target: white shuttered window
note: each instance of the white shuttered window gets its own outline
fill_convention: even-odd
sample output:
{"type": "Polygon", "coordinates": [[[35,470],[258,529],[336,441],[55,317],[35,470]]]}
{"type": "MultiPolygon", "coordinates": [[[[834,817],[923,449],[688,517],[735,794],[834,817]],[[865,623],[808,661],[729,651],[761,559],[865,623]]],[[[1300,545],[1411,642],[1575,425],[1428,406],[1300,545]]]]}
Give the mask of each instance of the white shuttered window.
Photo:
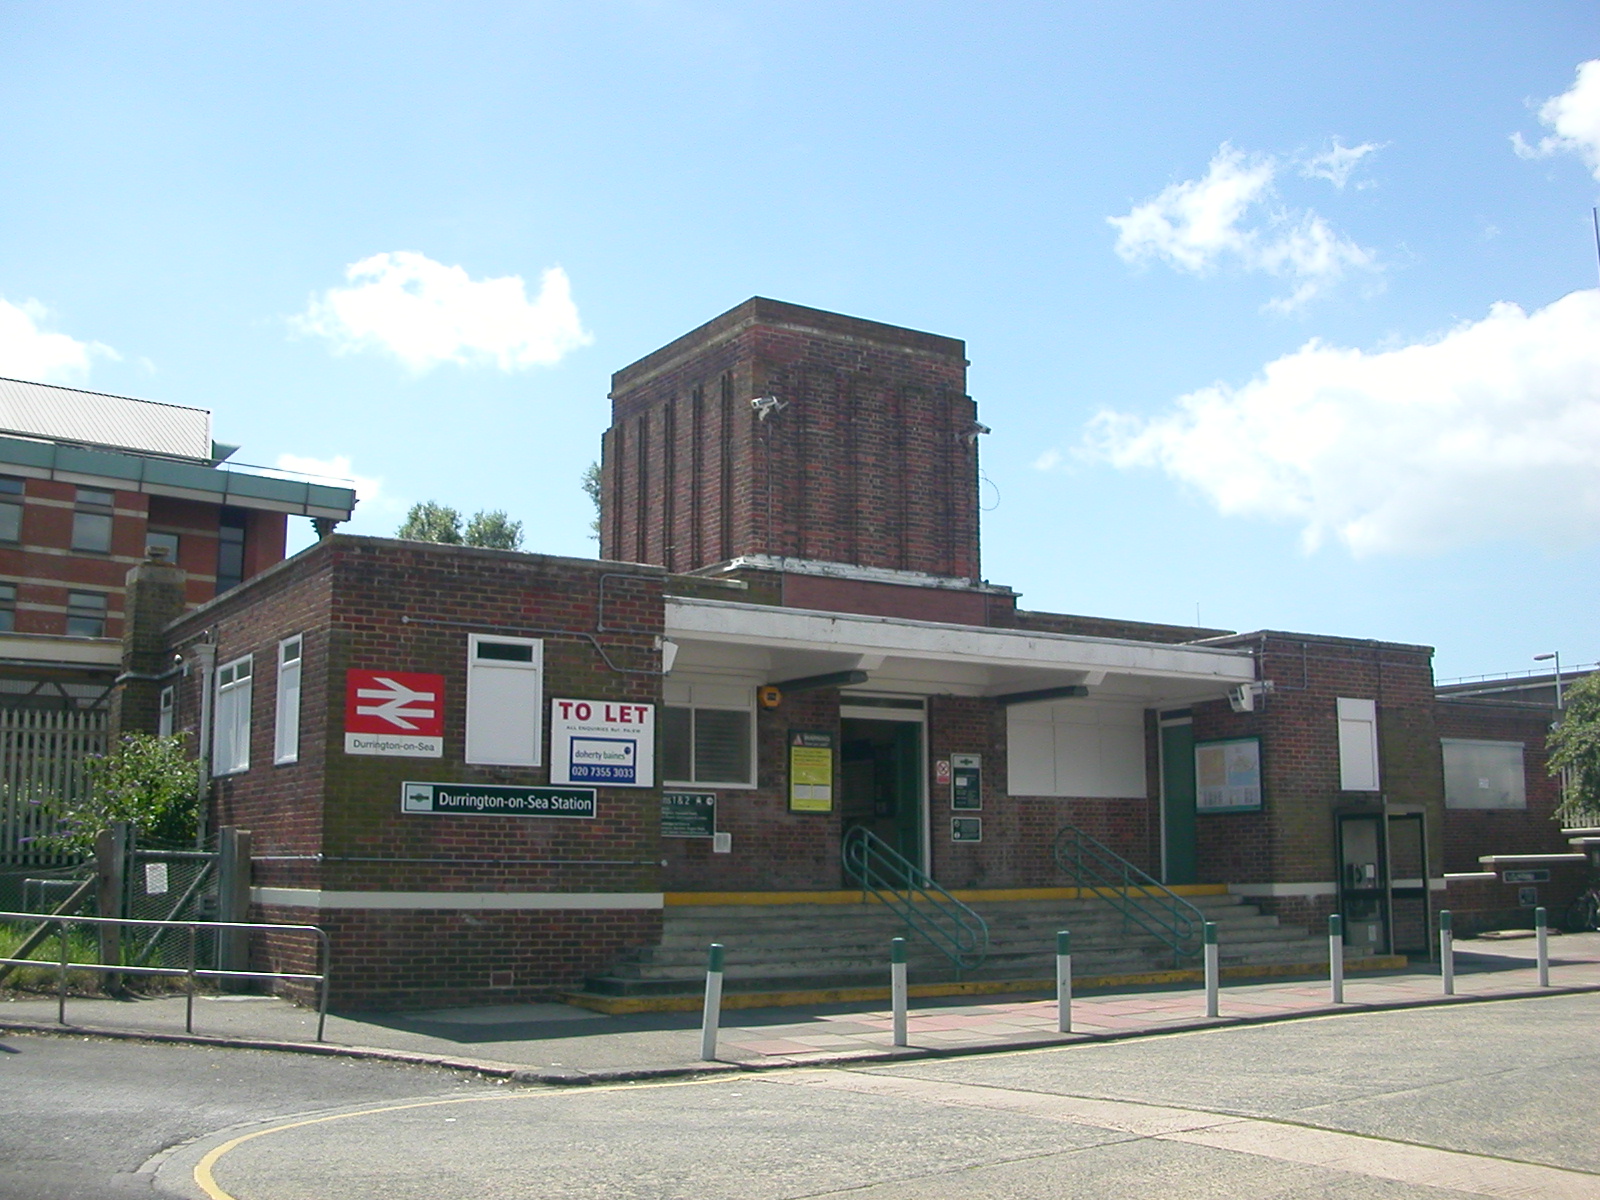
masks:
{"type": "Polygon", "coordinates": [[[1337,698],[1338,735],[1341,787],[1343,791],[1363,791],[1374,792],[1380,790],[1375,700],[1369,699],[1337,698]]]}
{"type": "Polygon", "coordinates": [[[543,725],[542,641],[532,639],[472,634],[468,636],[466,739],[466,762],[476,764],[526,766],[541,766],[543,725]]]}
{"type": "Polygon", "coordinates": [[[274,749],[274,765],[282,765],[298,762],[299,729],[303,643],[303,636],[297,636],[280,641],[278,649],[277,684],[274,749]]]}

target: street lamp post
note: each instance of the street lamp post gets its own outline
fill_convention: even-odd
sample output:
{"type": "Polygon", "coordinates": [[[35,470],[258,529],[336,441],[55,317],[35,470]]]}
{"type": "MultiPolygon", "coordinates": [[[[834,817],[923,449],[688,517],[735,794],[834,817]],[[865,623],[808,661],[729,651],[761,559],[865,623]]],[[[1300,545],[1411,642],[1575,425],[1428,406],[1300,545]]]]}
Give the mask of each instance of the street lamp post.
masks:
{"type": "Polygon", "coordinates": [[[1559,722],[1563,707],[1562,679],[1559,652],[1535,655],[1534,661],[1547,661],[1554,660],[1555,672],[1555,700],[1556,720],[1559,722]]]}

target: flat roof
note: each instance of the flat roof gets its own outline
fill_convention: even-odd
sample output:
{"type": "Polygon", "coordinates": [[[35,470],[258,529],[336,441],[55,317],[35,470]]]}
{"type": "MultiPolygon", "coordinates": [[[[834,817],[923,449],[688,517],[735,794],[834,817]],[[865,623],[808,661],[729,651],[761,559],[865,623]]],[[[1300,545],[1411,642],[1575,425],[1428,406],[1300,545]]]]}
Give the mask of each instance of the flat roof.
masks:
{"type": "Polygon", "coordinates": [[[61,386],[0,377],[0,433],[211,463],[213,459],[210,411],[61,386]]]}

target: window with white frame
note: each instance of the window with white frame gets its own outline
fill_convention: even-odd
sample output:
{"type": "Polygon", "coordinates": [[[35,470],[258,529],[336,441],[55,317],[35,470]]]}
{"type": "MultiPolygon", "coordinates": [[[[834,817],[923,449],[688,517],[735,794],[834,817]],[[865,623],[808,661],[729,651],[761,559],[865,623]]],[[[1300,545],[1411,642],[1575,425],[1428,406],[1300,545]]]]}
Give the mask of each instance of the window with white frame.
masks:
{"type": "Polygon", "coordinates": [[[661,776],[664,782],[723,787],[755,787],[755,748],[754,687],[711,683],[703,684],[669,680],[665,684],[659,739],[661,776]]]}
{"type": "Polygon", "coordinates": [[[1145,715],[1142,706],[1097,704],[1078,699],[1007,706],[1007,772],[1009,795],[1087,798],[1138,798],[1147,795],[1145,735],[1145,715]]]}
{"type": "Polygon", "coordinates": [[[1380,790],[1376,706],[1373,699],[1337,698],[1338,740],[1341,790],[1374,792],[1380,790]]]}
{"type": "Polygon", "coordinates": [[[172,684],[160,689],[158,701],[158,723],[157,734],[161,737],[171,737],[174,731],[176,700],[176,688],[172,684]]]}
{"type": "Polygon", "coordinates": [[[220,776],[249,770],[249,761],[253,656],[247,655],[217,667],[213,741],[212,774],[220,776]]]}
{"type": "Polygon", "coordinates": [[[1521,810],[1526,808],[1524,746],[1521,742],[1442,738],[1446,807],[1452,809],[1498,809],[1521,810]]]}
{"type": "Polygon", "coordinates": [[[543,729],[542,640],[473,634],[468,635],[465,761],[478,765],[541,766],[543,729]]]}
{"type": "Polygon", "coordinates": [[[283,765],[298,762],[303,636],[297,635],[279,642],[278,649],[276,709],[275,714],[274,765],[283,765]]]}

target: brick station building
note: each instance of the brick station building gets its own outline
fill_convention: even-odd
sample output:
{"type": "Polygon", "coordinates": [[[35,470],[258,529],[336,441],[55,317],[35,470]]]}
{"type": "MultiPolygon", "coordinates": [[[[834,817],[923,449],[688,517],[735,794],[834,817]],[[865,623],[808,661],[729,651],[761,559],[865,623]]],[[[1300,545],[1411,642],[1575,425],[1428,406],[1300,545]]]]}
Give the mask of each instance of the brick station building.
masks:
{"type": "MultiPolygon", "coordinates": [[[[844,839],[862,827],[948,888],[973,897],[1068,885],[1051,847],[1070,826],[1171,886],[1220,885],[1308,928],[1342,910],[1359,951],[1425,953],[1448,862],[1472,857],[1474,833],[1450,834],[1440,716],[1428,647],[1274,631],[1243,634],[1027,610],[1012,589],[982,579],[978,521],[978,422],[961,341],[755,298],[617,373],[603,459],[600,561],[335,535],[186,614],[161,563],[136,569],[164,653],[208,662],[185,678],[177,718],[211,747],[215,820],[253,831],[257,916],[325,926],[334,936],[336,1002],[397,1007],[552,995],[660,937],[664,905],[773,893],[832,895],[852,886],[840,864],[844,839]]],[[[1478,740],[1534,741],[1526,712],[1515,728],[1479,713],[1478,740]]],[[[1516,850],[1560,850],[1554,828],[1536,829],[1524,810],[1516,850]]]]}

